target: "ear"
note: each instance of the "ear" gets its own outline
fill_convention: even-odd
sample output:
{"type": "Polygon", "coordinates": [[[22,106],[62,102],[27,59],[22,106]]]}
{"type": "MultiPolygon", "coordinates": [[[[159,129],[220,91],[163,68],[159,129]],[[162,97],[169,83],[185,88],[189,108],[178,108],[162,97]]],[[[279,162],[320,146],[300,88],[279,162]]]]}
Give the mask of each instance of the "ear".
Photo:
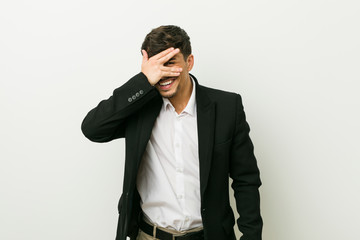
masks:
{"type": "Polygon", "coordinates": [[[193,67],[194,63],[194,58],[193,54],[190,54],[187,58],[186,63],[187,61],[187,71],[190,72],[193,67]]]}

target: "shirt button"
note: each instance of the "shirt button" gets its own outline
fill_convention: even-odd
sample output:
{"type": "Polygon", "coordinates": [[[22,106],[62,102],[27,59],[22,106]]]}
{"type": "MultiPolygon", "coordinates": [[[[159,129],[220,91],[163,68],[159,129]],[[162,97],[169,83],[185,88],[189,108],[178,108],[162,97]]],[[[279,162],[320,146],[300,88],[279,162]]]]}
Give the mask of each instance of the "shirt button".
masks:
{"type": "Polygon", "coordinates": [[[178,197],[178,199],[182,199],[184,197],[180,194],[176,197],[178,197]]]}
{"type": "Polygon", "coordinates": [[[179,142],[178,144],[177,142],[175,145],[176,148],[179,148],[180,146],[179,142]]]}
{"type": "Polygon", "coordinates": [[[140,90],[139,93],[142,94],[143,94],[143,90],[140,90]]]}
{"type": "Polygon", "coordinates": [[[178,168],[175,170],[179,173],[182,173],[184,171],[180,168],[178,168]]]}
{"type": "Polygon", "coordinates": [[[185,219],[185,221],[189,221],[190,220],[189,216],[186,216],[185,219]]]}
{"type": "Polygon", "coordinates": [[[135,94],[134,96],[133,94],[132,99],[135,100],[136,98],[135,94]]]}
{"type": "Polygon", "coordinates": [[[141,96],[140,95],[138,92],[134,95],[137,97],[141,96]]]}
{"type": "Polygon", "coordinates": [[[128,102],[132,102],[132,98],[128,98],[128,102]]]}

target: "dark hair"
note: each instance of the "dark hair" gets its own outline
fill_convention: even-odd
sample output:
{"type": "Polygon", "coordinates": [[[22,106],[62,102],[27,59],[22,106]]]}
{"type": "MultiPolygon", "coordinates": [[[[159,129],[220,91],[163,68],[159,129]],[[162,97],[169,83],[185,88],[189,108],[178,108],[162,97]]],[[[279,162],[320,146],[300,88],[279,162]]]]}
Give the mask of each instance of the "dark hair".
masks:
{"type": "Polygon", "coordinates": [[[190,39],[186,32],[178,26],[170,25],[161,26],[152,30],[151,32],[147,34],[142,45],[141,49],[146,50],[149,58],[171,47],[179,48],[185,59],[191,54],[191,46],[190,39]]]}

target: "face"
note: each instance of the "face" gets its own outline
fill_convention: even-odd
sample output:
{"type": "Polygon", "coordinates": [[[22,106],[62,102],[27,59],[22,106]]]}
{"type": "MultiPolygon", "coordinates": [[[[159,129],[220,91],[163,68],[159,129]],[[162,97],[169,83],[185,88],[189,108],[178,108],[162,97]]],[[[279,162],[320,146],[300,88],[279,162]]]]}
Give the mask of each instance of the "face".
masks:
{"type": "Polygon", "coordinates": [[[189,76],[189,71],[193,68],[194,58],[192,54],[189,55],[185,61],[182,53],[180,52],[167,62],[163,66],[174,67],[180,67],[183,69],[179,76],[175,77],[165,77],[160,80],[155,86],[162,96],[166,98],[175,98],[176,96],[183,95],[190,89],[191,91],[191,84],[189,76]]]}

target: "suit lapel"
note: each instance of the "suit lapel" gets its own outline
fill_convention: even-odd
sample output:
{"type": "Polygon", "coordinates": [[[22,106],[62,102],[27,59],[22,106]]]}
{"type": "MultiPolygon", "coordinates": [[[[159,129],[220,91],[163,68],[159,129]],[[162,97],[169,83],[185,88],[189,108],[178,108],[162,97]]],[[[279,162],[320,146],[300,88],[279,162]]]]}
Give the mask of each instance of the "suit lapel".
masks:
{"type": "Polygon", "coordinates": [[[199,154],[200,170],[200,179],[201,197],[204,193],[207,185],[211,165],[214,139],[215,121],[215,103],[210,100],[203,87],[199,85],[195,77],[191,75],[196,83],[196,91],[197,113],[198,141],[199,154]]]}
{"type": "Polygon", "coordinates": [[[140,127],[138,130],[138,137],[139,147],[137,159],[137,169],[142,158],[144,152],[146,148],[148,142],[150,138],[155,121],[160,112],[162,105],[162,99],[159,94],[159,97],[155,98],[153,102],[151,104],[147,104],[141,111],[139,120],[140,122],[138,126],[140,127]]]}

